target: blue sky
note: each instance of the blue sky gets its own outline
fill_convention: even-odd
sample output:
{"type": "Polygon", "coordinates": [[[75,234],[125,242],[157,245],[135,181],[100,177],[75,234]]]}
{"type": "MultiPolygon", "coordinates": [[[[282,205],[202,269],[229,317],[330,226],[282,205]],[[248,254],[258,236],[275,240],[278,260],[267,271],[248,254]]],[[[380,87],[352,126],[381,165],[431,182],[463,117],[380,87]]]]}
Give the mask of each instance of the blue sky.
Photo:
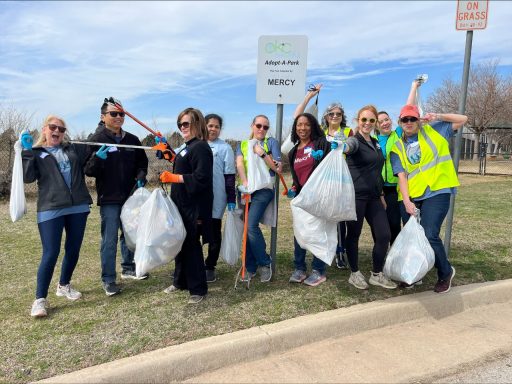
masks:
{"type": "MultiPolygon", "coordinates": [[[[167,134],[176,130],[176,116],[184,108],[194,106],[205,113],[216,112],[225,118],[225,127],[222,137],[240,139],[248,136],[251,120],[257,114],[267,114],[275,128],[276,105],[256,103],[256,83],[258,39],[261,35],[306,35],[308,39],[308,66],[306,83],[324,83],[319,102],[320,112],[332,101],[341,102],[350,121],[361,106],[371,103],[395,116],[406,99],[411,82],[417,74],[428,73],[429,79],[421,91],[424,99],[447,78],[461,80],[466,33],[455,29],[456,0],[445,1],[309,2],[134,2],[0,2],[0,104],[13,106],[34,115],[34,127],[49,113],[59,114],[67,121],[71,134],[93,132],[99,119],[99,109],[104,97],[113,96],[121,100],[125,108],[141,120],[167,134]]],[[[511,1],[490,1],[488,27],[473,33],[472,65],[490,59],[499,59],[501,73],[510,74],[512,70],[512,34],[510,30],[511,1]]],[[[148,133],[127,117],[125,128],[142,138],[148,133]]],[[[284,105],[284,129],[290,125],[295,105],[284,105]]]]}

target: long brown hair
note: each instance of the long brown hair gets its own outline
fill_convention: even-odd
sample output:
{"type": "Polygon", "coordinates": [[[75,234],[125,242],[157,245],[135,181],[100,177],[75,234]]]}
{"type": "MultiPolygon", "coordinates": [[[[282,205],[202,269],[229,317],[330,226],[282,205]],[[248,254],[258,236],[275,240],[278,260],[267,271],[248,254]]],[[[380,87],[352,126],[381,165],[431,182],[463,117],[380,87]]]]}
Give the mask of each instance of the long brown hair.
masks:
{"type": "Polygon", "coordinates": [[[208,138],[208,134],[204,117],[200,110],[190,107],[184,110],[179,114],[177,119],[177,123],[179,123],[182,117],[189,114],[191,120],[190,125],[190,129],[192,134],[197,138],[206,142],[208,138]]]}

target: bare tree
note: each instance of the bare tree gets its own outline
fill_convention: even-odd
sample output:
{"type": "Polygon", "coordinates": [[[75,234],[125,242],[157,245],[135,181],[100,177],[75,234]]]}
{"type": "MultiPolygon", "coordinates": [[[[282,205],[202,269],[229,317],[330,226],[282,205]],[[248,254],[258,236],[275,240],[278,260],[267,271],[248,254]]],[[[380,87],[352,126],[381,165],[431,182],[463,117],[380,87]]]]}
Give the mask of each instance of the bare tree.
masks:
{"type": "Polygon", "coordinates": [[[29,114],[28,112],[19,110],[12,105],[6,106],[0,104],[0,133],[7,133],[13,139],[17,138],[22,131],[26,129],[30,130],[32,125],[33,113],[29,114]]]}

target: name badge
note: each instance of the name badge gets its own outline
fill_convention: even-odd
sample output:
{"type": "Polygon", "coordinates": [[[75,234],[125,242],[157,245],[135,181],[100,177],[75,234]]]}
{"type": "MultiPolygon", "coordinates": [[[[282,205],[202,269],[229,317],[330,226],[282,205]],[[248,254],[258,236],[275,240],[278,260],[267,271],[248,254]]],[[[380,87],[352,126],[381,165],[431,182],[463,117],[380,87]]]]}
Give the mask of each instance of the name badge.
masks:
{"type": "Polygon", "coordinates": [[[187,153],[187,149],[183,149],[180,153],[180,154],[183,158],[187,153]]]}
{"type": "Polygon", "coordinates": [[[118,148],[114,146],[110,146],[108,152],[114,152],[118,151],[118,148]]]}
{"type": "Polygon", "coordinates": [[[48,156],[48,153],[47,152],[43,152],[40,154],[40,158],[43,159],[48,156]]]}
{"type": "Polygon", "coordinates": [[[304,154],[308,154],[311,153],[312,149],[311,147],[305,147],[304,150],[304,154]]]}

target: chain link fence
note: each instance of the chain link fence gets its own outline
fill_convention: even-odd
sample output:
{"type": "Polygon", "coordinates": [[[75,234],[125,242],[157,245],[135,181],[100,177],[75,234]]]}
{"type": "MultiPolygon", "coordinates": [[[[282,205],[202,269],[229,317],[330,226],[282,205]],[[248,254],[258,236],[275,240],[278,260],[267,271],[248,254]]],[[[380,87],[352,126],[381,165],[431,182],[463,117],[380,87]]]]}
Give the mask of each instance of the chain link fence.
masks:
{"type": "Polygon", "coordinates": [[[496,143],[492,136],[485,134],[480,135],[480,141],[473,133],[462,133],[461,154],[459,164],[459,173],[465,173],[487,175],[512,175],[512,158],[511,160],[512,145],[510,142],[504,141],[496,143]]]}

